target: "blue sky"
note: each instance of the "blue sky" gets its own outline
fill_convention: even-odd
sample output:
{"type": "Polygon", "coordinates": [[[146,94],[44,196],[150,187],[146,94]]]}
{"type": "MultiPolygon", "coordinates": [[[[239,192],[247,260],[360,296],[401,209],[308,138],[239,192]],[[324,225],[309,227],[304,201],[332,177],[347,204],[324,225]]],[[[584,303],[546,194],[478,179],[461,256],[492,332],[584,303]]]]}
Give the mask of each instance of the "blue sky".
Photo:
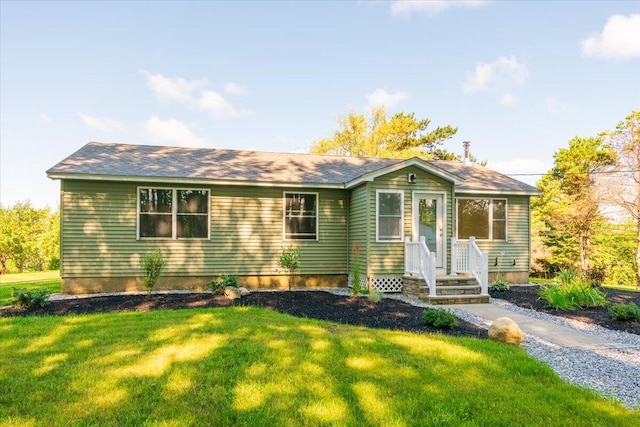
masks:
{"type": "MultiPolygon", "coordinates": [[[[461,154],[463,140],[470,140],[472,152],[494,169],[507,173],[545,173],[552,165],[554,152],[575,136],[592,136],[613,127],[633,110],[640,110],[640,4],[636,2],[443,1],[263,2],[36,2],[0,1],[0,201],[6,206],[28,198],[36,207],[57,206],[60,183],[47,179],[44,171],[90,141],[303,152],[315,141],[337,130],[337,118],[352,110],[365,113],[382,104],[392,113],[401,111],[432,120],[432,127],[450,124],[460,129],[445,147],[461,154]]],[[[533,184],[538,177],[520,177],[533,184]]]]}

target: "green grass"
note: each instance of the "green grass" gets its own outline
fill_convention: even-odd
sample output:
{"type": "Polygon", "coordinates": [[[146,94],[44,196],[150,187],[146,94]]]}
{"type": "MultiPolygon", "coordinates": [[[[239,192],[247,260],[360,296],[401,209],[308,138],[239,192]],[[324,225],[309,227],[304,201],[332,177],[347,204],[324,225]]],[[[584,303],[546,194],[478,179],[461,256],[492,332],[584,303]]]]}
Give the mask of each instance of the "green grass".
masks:
{"type": "Polygon", "coordinates": [[[46,288],[52,293],[57,293],[61,292],[61,281],[59,271],[54,271],[35,272],[23,273],[13,273],[0,275],[0,306],[9,305],[12,299],[12,287],[23,288],[31,290],[46,288]]]}
{"type": "Polygon", "coordinates": [[[606,284],[602,286],[605,288],[612,289],[623,291],[632,292],[640,292],[640,288],[636,287],[625,286],[607,285],[606,284]]]}
{"type": "Polygon", "coordinates": [[[587,390],[566,384],[548,367],[527,356],[522,348],[487,340],[377,330],[298,318],[258,308],[238,307],[54,317],[0,318],[0,426],[62,425],[179,426],[187,425],[312,426],[399,426],[422,425],[453,426],[638,426],[640,414],[587,390]]]}

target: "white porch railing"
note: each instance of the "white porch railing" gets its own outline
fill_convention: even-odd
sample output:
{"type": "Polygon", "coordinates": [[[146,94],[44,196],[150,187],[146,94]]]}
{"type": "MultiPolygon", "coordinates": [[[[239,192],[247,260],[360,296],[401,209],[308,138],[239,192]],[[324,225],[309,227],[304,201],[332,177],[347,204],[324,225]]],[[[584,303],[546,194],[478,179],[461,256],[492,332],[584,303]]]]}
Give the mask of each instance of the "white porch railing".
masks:
{"type": "Polygon", "coordinates": [[[459,241],[454,237],[451,238],[451,274],[455,275],[459,273],[468,274],[477,280],[481,287],[481,295],[489,295],[488,290],[488,254],[481,251],[477,245],[475,237],[471,237],[466,241],[459,241]]]}
{"type": "Polygon", "coordinates": [[[425,242],[425,237],[421,236],[418,242],[412,242],[410,238],[406,236],[405,245],[405,275],[418,275],[424,279],[429,288],[429,297],[436,297],[436,263],[435,254],[429,250],[425,242]]]}

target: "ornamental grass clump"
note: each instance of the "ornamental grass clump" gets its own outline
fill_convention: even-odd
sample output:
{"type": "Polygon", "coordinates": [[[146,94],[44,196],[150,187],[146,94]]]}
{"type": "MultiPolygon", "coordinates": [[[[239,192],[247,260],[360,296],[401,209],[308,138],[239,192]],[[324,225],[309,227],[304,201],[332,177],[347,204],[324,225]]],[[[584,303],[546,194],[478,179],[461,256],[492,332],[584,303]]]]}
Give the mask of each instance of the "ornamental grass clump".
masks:
{"type": "Polygon", "coordinates": [[[594,285],[579,278],[573,270],[564,270],[557,276],[561,284],[542,286],[539,291],[539,297],[549,305],[555,309],[568,310],[573,310],[604,306],[607,302],[607,296],[604,292],[594,285]]]}

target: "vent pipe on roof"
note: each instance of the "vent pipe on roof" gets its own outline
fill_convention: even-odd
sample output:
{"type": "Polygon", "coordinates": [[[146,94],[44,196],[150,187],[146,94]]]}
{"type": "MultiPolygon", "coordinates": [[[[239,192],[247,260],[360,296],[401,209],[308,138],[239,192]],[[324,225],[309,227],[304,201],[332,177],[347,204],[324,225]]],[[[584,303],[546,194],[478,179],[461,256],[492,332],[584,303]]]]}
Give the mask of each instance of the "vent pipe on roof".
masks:
{"type": "Polygon", "coordinates": [[[470,141],[464,141],[463,143],[464,149],[464,153],[463,164],[466,166],[470,164],[471,163],[470,158],[470,141]]]}

